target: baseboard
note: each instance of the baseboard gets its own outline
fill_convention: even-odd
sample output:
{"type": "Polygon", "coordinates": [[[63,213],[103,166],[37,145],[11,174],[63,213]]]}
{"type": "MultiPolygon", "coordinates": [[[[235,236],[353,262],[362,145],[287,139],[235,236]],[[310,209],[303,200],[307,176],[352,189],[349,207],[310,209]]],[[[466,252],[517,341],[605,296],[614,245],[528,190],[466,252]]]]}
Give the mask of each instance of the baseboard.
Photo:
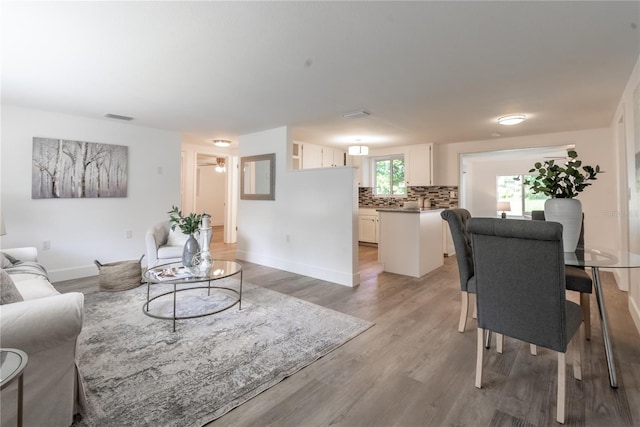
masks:
{"type": "Polygon", "coordinates": [[[633,298],[629,297],[628,300],[628,306],[632,319],[639,334],[640,334],[640,306],[635,302],[633,298]]]}
{"type": "Polygon", "coordinates": [[[346,286],[353,287],[360,285],[360,273],[356,272],[352,274],[328,269],[307,264],[293,263],[287,260],[275,258],[253,253],[237,250],[236,255],[237,259],[286,271],[346,286]]]}
{"type": "Polygon", "coordinates": [[[629,274],[628,269],[603,269],[600,271],[612,271],[617,284],[618,289],[622,291],[629,292],[629,274]]]}
{"type": "Polygon", "coordinates": [[[86,266],[76,267],[67,269],[51,270],[48,271],[49,280],[52,282],[57,282],[76,279],[94,276],[97,276],[99,272],[96,265],[88,265],[86,266]]]}

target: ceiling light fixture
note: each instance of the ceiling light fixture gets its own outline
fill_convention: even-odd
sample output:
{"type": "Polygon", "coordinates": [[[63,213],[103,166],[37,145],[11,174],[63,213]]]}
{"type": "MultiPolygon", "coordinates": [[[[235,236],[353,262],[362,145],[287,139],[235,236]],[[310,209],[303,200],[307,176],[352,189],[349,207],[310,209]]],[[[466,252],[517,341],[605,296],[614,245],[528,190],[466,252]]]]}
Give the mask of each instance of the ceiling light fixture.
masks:
{"type": "Polygon", "coordinates": [[[357,145],[359,146],[349,146],[348,149],[348,154],[352,156],[364,156],[368,155],[370,149],[366,146],[357,145]]]}
{"type": "Polygon", "coordinates": [[[215,171],[218,172],[223,173],[221,172],[226,172],[225,162],[225,158],[220,158],[220,157],[216,159],[217,165],[215,168],[215,171]]]}
{"type": "Polygon", "coordinates": [[[225,140],[214,140],[213,142],[215,146],[220,147],[228,147],[231,145],[231,141],[225,140]]]}
{"type": "Polygon", "coordinates": [[[521,123],[525,120],[526,116],[522,114],[518,114],[520,115],[510,115],[501,117],[497,120],[499,124],[504,125],[515,125],[521,123]]]}

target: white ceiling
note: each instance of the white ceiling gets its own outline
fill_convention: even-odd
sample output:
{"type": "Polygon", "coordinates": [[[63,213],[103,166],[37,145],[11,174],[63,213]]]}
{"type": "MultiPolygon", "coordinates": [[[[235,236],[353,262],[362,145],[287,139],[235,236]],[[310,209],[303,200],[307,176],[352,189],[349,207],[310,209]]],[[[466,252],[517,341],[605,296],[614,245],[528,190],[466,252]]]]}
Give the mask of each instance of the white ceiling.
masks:
{"type": "Polygon", "coordinates": [[[296,140],[344,147],[359,139],[372,147],[430,142],[441,143],[489,139],[495,131],[507,137],[609,126],[634,65],[640,55],[640,2],[540,2],[453,2],[317,2],[2,2],[2,103],[104,119],[105,112],[134,117],[132,124],[179,131],[191,140],[204,142],[220,138],[237,140],[238,135],[286,125],[291,126],[296,140]],[[497,117],[510,113],[525,113],[529,118],[524,124],[508,127],[496,125],[497,117]],[[344,119],[341,114],[362,109],[372,113],[368,118],[344,119]]]}

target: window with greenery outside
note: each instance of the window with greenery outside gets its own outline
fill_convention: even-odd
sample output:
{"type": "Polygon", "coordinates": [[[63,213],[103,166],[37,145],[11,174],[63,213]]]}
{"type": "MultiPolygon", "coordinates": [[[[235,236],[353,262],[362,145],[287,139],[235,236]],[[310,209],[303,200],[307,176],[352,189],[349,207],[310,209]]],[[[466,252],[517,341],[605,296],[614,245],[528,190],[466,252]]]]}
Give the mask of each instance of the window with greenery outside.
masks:
{"type": "Polygon", "coordinates": [[[405,181],[405,163],[403,157],[392,157],[390,158],[382,158],[374,160],[375,181],[375,195],[380,196],[406,196],[407,193],[405,181]]]}
{"type": "Polygon", "coordinates": [[[533,177],[532,175],[523,175],[496,176],[496,183],[497,197],[498,201],[509,201],[511,206],[511,211],[506,213],[509,216],[522,216],[530,214],[534,210],[543,210],[545,201],[550,197],[541,193],[537,194],[533,192],[528,184],[533,177]]]}

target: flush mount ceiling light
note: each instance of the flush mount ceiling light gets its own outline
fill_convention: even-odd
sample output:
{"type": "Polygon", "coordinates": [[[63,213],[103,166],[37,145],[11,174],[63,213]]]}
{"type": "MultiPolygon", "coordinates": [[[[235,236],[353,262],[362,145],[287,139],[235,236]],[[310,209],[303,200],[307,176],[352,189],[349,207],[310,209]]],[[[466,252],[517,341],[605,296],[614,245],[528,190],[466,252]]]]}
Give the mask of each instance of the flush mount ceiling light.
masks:
{"type": "Polygon", "coordinates": [[[497,120],[499,124],[504,125],[515,125],[521,123],[525,120],[526,116],[522,114],[518,114],[520,115],[510,115],[501,117],[497,120]]]}
{"type": "Polygon", "coordinates": [[[231,145],[231,141],[225,140],[214,140],[213,142],[215,146],[220,147],[228,147],[231,145]]]}
{"type": "Polygon", "coordinates": [[[368,147],[366,146],[359,145],[357,146],[349,146],[348,149],[348,154],[352,156],[364,156],[368,155],[369,151],[368,147]]]}

